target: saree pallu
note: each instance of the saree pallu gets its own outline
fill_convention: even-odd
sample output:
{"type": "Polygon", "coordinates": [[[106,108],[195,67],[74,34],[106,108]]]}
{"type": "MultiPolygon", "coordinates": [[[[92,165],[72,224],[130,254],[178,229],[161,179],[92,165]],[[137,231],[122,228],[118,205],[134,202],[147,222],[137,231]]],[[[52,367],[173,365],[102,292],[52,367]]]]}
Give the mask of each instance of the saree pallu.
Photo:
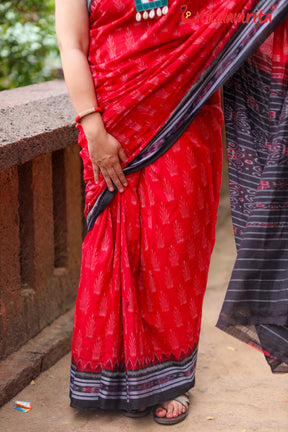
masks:
{"type": "MultiPolygon", "coordinates": [[[[152,163],[128,175],[128,186],[123,194],[115,193],[113,199],[98,212],[84,241],[80,282],[75,311],[72,350],[71,383],[70,388],[71,406],[78,408],[95,408],[131,410],[154,405],[188,391],[194,384],[203,299],[211,254],[215,237],[215,226],[221,179],[222,146],[221,139],[222,112],[219,92],[214,92],[191,125],[187,125],[168,150],[152,163]]],[[[118,139],[128,156],[124,169],[138,159],[152,140],[164,128],[172,112],[178,112],[179,104],[191,88],[218,56],[239,28],[239,23],[191,23],[182,20],[181,1],[169,1],[169,13],[159,19],[136,22],[134,2],[108,1],[90,1],[90,38],[89,61],[99,104],[104,108],[103,120],[107,131],[118,139]]],[[[84,177],[86,184],[86,198],[85,215],[89,218],[106,188],[105,181],[95,184],[85,136],[80,127],[79,141],[84,167],[84,177]]],[[[223,2],[213,1],[214,10],[250,11],[256,1],[223,2]]]]}
{"type": "Polygon", "coordinates": [[[224,92],[225,118],[229,164],[231,207],[237,250],[237,258],[221,314],[218,323],[220,328],[263,351],[273,372],[288,372],[288,178],[288,20],[285,20],[266,41],[226,84],[224,92]]]}

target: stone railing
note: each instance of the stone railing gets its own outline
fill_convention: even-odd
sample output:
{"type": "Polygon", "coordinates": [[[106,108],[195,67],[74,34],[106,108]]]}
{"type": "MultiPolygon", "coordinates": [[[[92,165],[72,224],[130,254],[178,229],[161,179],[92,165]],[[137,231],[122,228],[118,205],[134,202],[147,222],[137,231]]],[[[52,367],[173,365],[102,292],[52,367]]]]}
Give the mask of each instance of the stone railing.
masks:
{"type": "Polygon", "coordinates": [[[77,133],[73,123],[74,113],[63,81],[55,81],[7,91],[0,92],[0,264],[0,360],[16,351],[58,317],[73,306],[77,289],[81,256],[81,244],[85,228],[83,217],[83,189],[77,133]]]}

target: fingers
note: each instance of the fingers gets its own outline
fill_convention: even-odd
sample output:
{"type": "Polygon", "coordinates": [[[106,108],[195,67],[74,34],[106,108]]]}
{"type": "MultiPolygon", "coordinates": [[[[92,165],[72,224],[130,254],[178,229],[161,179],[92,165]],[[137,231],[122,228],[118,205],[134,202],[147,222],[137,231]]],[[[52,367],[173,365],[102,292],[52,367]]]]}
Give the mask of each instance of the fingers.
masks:
{"type": "Polygon", "coordinates": [[[89,154],[92,164],[94,174],[95,184],[99,183],[100,170],[103,175],[105,181],[109,190],[113,193],[115,185],[119,192],[124,192],[124,187],[128,186],[126,178],[121,166],[121,161],[126,161],[127,156],[124,150],[116,139],[110,135],[106,134],[103,141],[102,140],[96,143],[88,142],[88,148],[89,154]]]}
{"type": "Polygon", "coordinates": [[[92,164],[93,168],[93,170],[95,182],[97,185],[99,182],[99,176],[100,172],[99,168],[96,164],[92,164]]]}
{"type": "Polygon", "coordinates": [[[114,187],[112,182],[111,177],[109,173],[106,168],[102,167],[101,170],[103,176],[108,188],[110,192],[112,192],[114,191],[114,187]]]}
{"type": "Polygon", "coordinates": [[[124,190],[123,186],[128,186],[128,184],[125,176],[119,163],[118,165],[109,167],[100,167],[100,169],[102,173],[106,183],[109,190],[113,193],[114,189],[113,182],[116,187],[121,193],[125,191],[124,190]]]}
{"type": "Polygon", "coordinates": [[[121,194],[124,190],[123,186],[127,186],[128,185],[124,174],[121,168],[120,163],[119,166],[115,168],[114,167],[109,170],[108,171],[108,175],[109,173],[111,179],[121,194]]]}
{"type": "Polygon", "coordinates": [[[121,147],[120,147],[118,155],[119,155],[119,158],[122,159],[120,160],[124,162],[127,158],[127,156],[123,148],[121,147]]]}
{"type": "Polygon", "coordinates": [[[120,181],[121,185],[128,186],[128,182],[127,181],[124,173],[122,169],[120,164],[119,164],[114,167],[114,171],[117,177],[117,179],[115,178],[116,181],[113,180],[118,189],[119,189],[117,185],[120,181]]]}

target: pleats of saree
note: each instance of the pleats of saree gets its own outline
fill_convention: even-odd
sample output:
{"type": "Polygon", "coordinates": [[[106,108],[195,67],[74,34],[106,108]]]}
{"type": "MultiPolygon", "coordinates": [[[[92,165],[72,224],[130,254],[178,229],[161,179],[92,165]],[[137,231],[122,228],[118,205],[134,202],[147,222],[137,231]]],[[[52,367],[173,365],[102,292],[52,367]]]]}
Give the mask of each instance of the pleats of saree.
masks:
{"type": "Polygon", "coordinates": [[[244,341],[262,349],[273,372],[288,372],[288,190],[288,23],[287,19],[233,77],[225,87],[225,119],[228,150],[232,215],[237,249],[237,258],[221,314],[217,326],[244,341]]]}
{"type": "Polygon", "coordinates": [[[153,405],[188,391],[194,384],[203,297],[205,291],[208,270],[213,244],[221,175],[221,130],[222,116],[218,91],[187,131],[169,151],[155,162],[144,169],[129,176],[129,186],[123,194],[117,194],[109,206],[97,219],[95,225],[86,237],[83,246],[83,258],[80,284],[75,311],[71,379],[71,405],[79,408],[132,409],[153,405]],[[205,122],[209,122],[212,128],[205,129],[205,122]]]}

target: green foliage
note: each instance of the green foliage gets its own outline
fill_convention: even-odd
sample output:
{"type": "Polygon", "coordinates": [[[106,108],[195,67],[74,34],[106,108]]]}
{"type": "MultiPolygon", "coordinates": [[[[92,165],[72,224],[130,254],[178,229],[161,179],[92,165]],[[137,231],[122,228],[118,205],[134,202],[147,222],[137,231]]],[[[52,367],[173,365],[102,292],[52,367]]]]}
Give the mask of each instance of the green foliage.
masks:
{"type": "Polygon", "coordinates": [[[13,0],[8,1],[1,0],[0,9],[0,90],[23,86],[36,83],[55,78],[57,68],[60,66],[54,26],[54,0],[19,0],[21,1],[13,0]]]}

